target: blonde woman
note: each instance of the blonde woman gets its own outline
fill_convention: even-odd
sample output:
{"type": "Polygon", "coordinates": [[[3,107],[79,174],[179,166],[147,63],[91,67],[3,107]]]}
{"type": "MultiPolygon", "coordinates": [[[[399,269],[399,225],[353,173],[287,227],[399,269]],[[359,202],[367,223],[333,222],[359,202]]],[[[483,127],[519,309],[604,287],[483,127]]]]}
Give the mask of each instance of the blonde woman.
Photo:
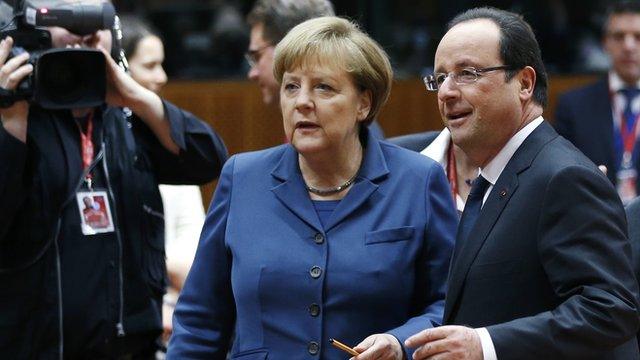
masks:
{"type": "Polygon", "coordinates": [[[353,23],[336,17],[323,17],[307,21],[293,28],[275,49],[274,74],[280,85],[280,102],[288,144],[266,150],[234,156],[225,164],[203,231],[196,258],[174,313],[174,333],[169,346],[169,357],[179,359],[224,359],[229,350],[233,359],[343,359],[349,355],[328,345],[330,337],[356,347],[357,359],[411,359],[411,351],[401,345],[408,336],[426,326],[434,326],[441,321],[446,279],[457,219],[446,177],[438,164],[423,156],[373,138],[366,125],[378,114],[390,91],[392,72],[386,53],[353,23]],[[235,337],[230,348],[230,336],[235,329],[235,337]]]}

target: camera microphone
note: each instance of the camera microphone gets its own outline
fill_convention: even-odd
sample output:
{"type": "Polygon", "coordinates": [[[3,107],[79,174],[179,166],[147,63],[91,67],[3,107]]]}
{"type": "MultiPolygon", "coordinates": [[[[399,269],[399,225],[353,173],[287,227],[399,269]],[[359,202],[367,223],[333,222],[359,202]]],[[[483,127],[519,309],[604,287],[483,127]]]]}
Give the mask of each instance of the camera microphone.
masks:
{"type": "Polygon", "coordinates": [[[99,5],[78,3],[72,4],[59,4],[49,7],[41,5],[37,6],[28,3],[25,8],[24,19],[27,24],[35,27],[48,26],[57,26],[62,27],[77,35],[89,35],[96,31],[96,29],[111,29],[114,23],[115,13],[115,7],[110,3],[103,3],[99,5]]]}

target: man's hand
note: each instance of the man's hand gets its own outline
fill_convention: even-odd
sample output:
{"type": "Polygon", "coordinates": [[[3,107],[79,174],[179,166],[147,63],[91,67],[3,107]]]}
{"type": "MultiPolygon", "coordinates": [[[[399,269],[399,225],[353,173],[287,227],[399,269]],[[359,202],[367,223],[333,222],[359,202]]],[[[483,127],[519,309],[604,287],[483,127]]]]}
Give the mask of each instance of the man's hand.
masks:
{"type": "MultiPolygon", "coordinates": [[[[0,42],[0,87],[7,90],[15,90],[18,84],[34,70],[32,64],[25,64],[29,58],[29,54],[25,52],[8,60],[13,44],[13,40],[10,36],[0,42]]],[[[27,101],[18,101],[9,108],[0,108],[0,119],[6,131],[24,143],[26,143],[28,113],[29,109],[27,101]]]]}
{"type": "Polygon", "coordinates": [[[137,102],[143,101],[145,97],[151,96],[151,92],[138,83],[120,67],[116,63],[111,57],[107,50],[97,44],[97,49],[103,52],[106,62],[107,85],[106,100],[107,104],[116,107],[125,107],[134,108],[137,102]]]}
{"type": "Polygon", "coordinates": [[[402,360],[404,356],[403,350],[398,340],[393,336],[389,334],[375,334],[368,337],[355,347],[353,349],[361,354],[351,359],[356,360],[370,360],[374,359],[385,360],[402,360]]]}
{"type": "Polygon", "coordinates": [[[446,360],[483,360],[483,355],[481,341],[479,336],[475,330],[471,328],[460,326],[444,326],[436,328],[427,329],[415,334],[405,341],[405,346],[418,349],[413,353],[413,359],[446,360]]]}

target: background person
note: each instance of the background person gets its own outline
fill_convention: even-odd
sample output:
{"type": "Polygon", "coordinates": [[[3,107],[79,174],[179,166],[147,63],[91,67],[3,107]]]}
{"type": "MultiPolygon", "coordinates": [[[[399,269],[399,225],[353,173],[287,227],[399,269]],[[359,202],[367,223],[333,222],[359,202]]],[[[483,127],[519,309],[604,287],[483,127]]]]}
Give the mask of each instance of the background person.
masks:
{"type": "MultiPolygon", "coordinates": [[[[159,187],[164,209],[166,259],[169,285],[163,301],[163,339],[168,342],[172,327],[172,317],[177,297],[183,285],[193,260],[205,216],[200,188],[194,185],[173,185],[161,184],[159,187]]],[[[122,45],[128,60],[130,76],[148,90],[158,93],[167,82],[167,77],[162,65],[164,58],[164,48],[161,40],[155,31],[146,23],[134,16],[123,16],[121,20],[123,35],[122,45]]]]}
{"type": "MultiPolygon", "coordinates": [[[[18,359],[45,358],[83,359],[120,358],[153,359],[161,330],[161,303],[166,281],[162,211],[162,204],[157,187],[158,182],[198,184],[210,181],[217,176],[226,158],[226,149],[219,137],[205,124],[190,114],[161,99],[126,75],[107,54],[112,42],[110,29],[99,30],[87,36],[78,35],[59,27],[49,27],[54,47],[78,46],[101,49],[106,59],[107,87],[106,104],[90,109],[50,110],[22,101],[0,111],[0,203],[13,206],[0,206],[0,281],[3,285],[2,316],[0,323],[0,353],[18,359]],[[85,234],[81,228],[82,211],[77,197],[82,194],[102,199],[111,211],[114,227],[113,231],[85,234]],[[133,117],[126,117],[121,107],[128,107],[133,113],[133,117]]],[[[12,91],[33,69],[26,53],[7,59],[14,43],[10,37],[0,42],[0,87],[12,91]]],[[[84,1],[98,5],[102,1],[84,1]]]]}
{"type": "Polygon", "coordinates": [[[547,79],[538,44],[530,26],[517,14],[492,8],[474,8],[460,14],[449,23],[449,29],[439,43],[435,57],[435,74],[429,78],[430,88],[438,92],[439,111],[452,139],[481,170],[467,200],[458,230],[446,298],[443,327],[425,330],[407,341],[407,346],[418,347],[413,359],[436,357],[442,359],[638,359],[639,355],[635,334],[638,329],[638,285],[632,270],[623,208],[613,186],[596,166],[543,120],[542,113],[547,101],[547,79]]]}
{"type": "Polygon", "coordinates": [[[363,352],[355,359],[411,359],[411,353],[400,344],[405,338],[425,325],[434,327],[440,322],[449,259],[457,218],[444,173],[438,164],[418,154],[377,140],[365,126],[377,113],[389,94],[393,74],[386,53],[354,24],[336,17],[322,17],[306,21],[290,31],[275,49],[275,76],[281,84],[280,101],[288,143],[271,149],[234,156],[225,165],[203,231],[196,258],[174,313],[174,330],[167,356],[180,359],[197,358],[224,359],[229,349],[229,337],[235,329],[231,357],[248,356],[279,359],[317,357],[321,359],[345,358],[345,354],[329,345],[328,338],[335,338],[363,352]]]}
{"type": "MultiPolygon", "coordinates": [[[[246,55],[250,68],[247,77],[258,84],[261,91],[264,104],[268,106],[279,106],[279,85],[273,74],[273,62],[275,46],[282,40],[289,30],[298,24],[312,18],[326,16],[334,16],[333,6],[329,0],[257,0],[247,17],[247,21],[251,27],[249,48],[246,55]]],[[[379,140],[384,138],[383,130],[374,119],[369,125],[372,132],[379,140]]]]}
{"type": "Polygon", "coordinates": [[[423,149],[420,153],[438,162],[445,170],[456,206],[457,211],[461,214],[470,191],[472,182],[478,175],[478,169],[461,148],[452,142],[449,130],[445,127],[430,144],[423,149]]]}
{"type": "Polygon", "coordinates": [[[609,179],[616,185],[619,195],[625,204],[639,194],[640,184],[637,177],[640,166],[640,146],[636,146],[639,132],[640,100],[640,3],[636,1],[626,1],[612,4],[607,13],[607,20],[604,26],[602,44],[611,61],[611,68],[607,76],[592,84],[568,92],[559,98],[555,116],[555,126],[559,134],[568,139],[596,164],[606,166],[609,179]]]}
{"type": "Polygon", "coordinates": [[[444,169],[450,184],[452,194],[459,214],[464,210],[464,205],[471,189],[472,181],[478,176],[478,169],[463,151],[451,141],[451,135],[448,129],[446,128],[440,131],[429,131],[398,136],[386,139],[387,141],[410,150],[416,151],[438,162],[444,169]]]}

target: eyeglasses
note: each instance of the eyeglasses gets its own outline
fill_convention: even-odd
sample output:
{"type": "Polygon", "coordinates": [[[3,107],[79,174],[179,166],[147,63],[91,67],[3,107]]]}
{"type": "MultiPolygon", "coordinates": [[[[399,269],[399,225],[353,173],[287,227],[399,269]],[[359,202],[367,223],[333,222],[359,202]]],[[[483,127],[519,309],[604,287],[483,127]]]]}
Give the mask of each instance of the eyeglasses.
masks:
{"type": "Polygon", "coordinates": [[[274,45],[268,44],[265,45],[257,49],[252,50],[248,50],[244,55],[245,59],[251,68],[255,67],[256,65],[259,61],[262,55],[262,52],[266,49],[273,46],[274,45]]]}
{"type": "Polygon", "coordinates": [[[449,78],[450,76],[457,85],[464,85],[476,82],[483,73],[500,70],[509,70],[513,69],[513,66],[507,65],[502,66],[490,67],[478,69],[471,67],[464,68],[460,70],[454,71],[447,73],[436,73],[424,77],[423,80],[428,91],[438,91],[448,76],[449,78]]]}

